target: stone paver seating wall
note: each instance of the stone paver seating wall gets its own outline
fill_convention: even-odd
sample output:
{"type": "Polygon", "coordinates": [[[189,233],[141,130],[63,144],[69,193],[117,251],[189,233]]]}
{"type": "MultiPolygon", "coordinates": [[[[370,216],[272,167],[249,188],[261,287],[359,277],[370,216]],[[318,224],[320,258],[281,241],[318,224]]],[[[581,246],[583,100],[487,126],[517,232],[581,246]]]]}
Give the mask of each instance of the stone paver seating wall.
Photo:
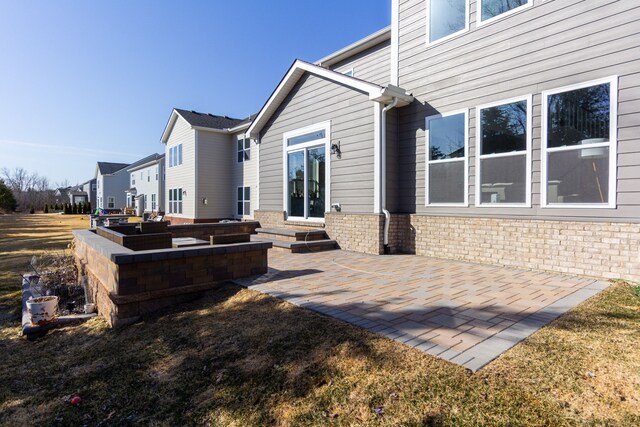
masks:
{"type": "Polygon", "coordinates": [[[110,326],[117,327],[137,321],[143,315],[196,297],[204,291],[214,288],[223,281],[267,272],[267,253],[271,243],[244,243],[186,248],[136,251],[126,248],[89,230],[74,230],[74,257],[80,275],[86,277],[93,300],[97,305],[99,314],[106,318],[110,326]]]}
{"type": "Polygon", "coordinates": [[[266,275],[236,280],[241,285],[284,299],[293,303],[365,328],[475,371],[571,308],[607,287],[609,282],[558,274],[408,255],[377,256],[341,251],[306,254],[271,254],[269,271],[266,275]]]}

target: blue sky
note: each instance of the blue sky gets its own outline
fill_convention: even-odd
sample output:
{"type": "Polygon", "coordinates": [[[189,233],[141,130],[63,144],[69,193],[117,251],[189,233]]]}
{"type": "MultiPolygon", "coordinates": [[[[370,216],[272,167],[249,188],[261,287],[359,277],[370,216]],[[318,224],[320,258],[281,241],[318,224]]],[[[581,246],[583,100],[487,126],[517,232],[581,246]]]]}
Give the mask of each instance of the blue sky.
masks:
{"type": "Polygon", "coordinates": [[[259,110],[295,58],[314,61],[388,25],[390,21],[390,0],[321,0],[167,1],[163,0],[67,1],[0,0],[0,167],[22,167],[48,177],[53,184],[67,179],[73,184],[93,177],[96,161],[131,162],[164,148],[159,139],[173,107],[177,107],[242,118],[259,110]]]}

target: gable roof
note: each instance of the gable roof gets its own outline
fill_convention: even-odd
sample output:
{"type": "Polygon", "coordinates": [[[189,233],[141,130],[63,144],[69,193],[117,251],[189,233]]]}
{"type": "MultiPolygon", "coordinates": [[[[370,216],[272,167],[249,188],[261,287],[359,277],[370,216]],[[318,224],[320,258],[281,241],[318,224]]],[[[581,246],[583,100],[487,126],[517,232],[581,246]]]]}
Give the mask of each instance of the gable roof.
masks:
{"type": "Polygon", "coordinates": [[[353,43],[319,60],[315,62],[315,65],[319,65],[324,67],[328,67],[377,45],[383,42],[391,39],[391,27],[388,26],[353,43]]]}
{"type": "Polygon", "coordinates": [[[97,162],[97,168],[99,172],[103,175],[113,174],[114,173],[130,165],[129,164],[123,163],[98,162],[97,162]]]}
{"type": "Polygon", "coordinates": [[[231,118],[227,116],[222,116],[182,109],[174,108],[167,124],[161,138],[161,143],[166,143],[178,117],[182,117],[190,125],[192,129],[217,131],[225,133],[230,133],[241,130],[249,125],[255,116],[255,114],[243,119],[231,118]]]}
{"type": "Polygon", "coordinates": [[[398,107],[406,105],[413,101],[413,96],[402,89],[393,85],[383,86],[327,69],[323,67],[304,61],[298,59],[294,62],[249,127],[248,132],[252,138],[258,138],[260,132],[264,126],[299,80],[306,73],[312,74],[364,93],[369,96],[370,101],[386,103],[391,102],[394,98],[398,98],[398,107]]]}
{"type": "Polygon", "coordinates": [[[140,160],[128,166],[127,171],[130,172],[150,166],[156,163],[165,158],[165,154],[159,154],[155,153],[140,160]]]}
{"type": "Polygon", "coordinates": [[[237,126],[239,124],[244,120],[241,119],[231,118],[227,116],[222,116],[198,112],[191,110],[175,109],[191,126],[215,129],[225,129],[237,126]]]}

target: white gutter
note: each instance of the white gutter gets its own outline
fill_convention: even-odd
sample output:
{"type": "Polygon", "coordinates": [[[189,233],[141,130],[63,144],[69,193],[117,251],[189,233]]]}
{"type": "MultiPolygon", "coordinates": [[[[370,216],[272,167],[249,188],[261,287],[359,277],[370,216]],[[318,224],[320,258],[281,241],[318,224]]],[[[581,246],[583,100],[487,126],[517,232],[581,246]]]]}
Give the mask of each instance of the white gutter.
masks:
{"type": "Polygon", "coordinates": [[[380,211],[384,213],[385,217],[383,240],[384,253],[388,253],[388,233],[390,222],[390,213],[386,208],[386,144],[387,140],[386,129],[386,113],[397,106],[398,102],[398,98],[394,97],[392,102],[383,108],[381,114],[381,144],[380,151],[381,149],[380,163],[381,161],[380,170],[381,177],[380,194],[380,211]]]}

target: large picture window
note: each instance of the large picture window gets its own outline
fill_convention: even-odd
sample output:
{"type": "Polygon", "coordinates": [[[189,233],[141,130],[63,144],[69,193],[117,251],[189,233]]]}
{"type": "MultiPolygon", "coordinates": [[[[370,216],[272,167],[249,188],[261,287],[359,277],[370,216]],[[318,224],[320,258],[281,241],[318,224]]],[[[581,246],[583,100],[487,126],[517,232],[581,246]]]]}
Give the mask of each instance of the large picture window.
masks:
{"type": "Polygon", "coordinates": [[[445,40],[462,32],[468,31],[469,25],[469,0],[426,0],[427,4],[427,33],[428,43],[433,43],[445,40]]]}
{"type": "Polygon", "coordinates": [[[617,78],[607,79],[543,92],[542,179],[542,206],[582,207],[615,207],[616,154],[617,78]]]}
{"type": "Polygon", "coordinates": [[[478,24],[486,23],[486,22],[506,16],[522,8],[530,6],[533,0],[478,0],[479,7],[478,20],[478,24]]]}
{"type": "Polygon", "coordinates": [[[467,160],[468,122],[466,110],[446,114],[426,117],[426,143],[427,153],[426,176],[426,205],[468,205],[467,160]]]}
{"type": "Polygon", "coordinates": [[[531,206],[531,200],[531,96],[524,98],[515,99],[478,107],[477,112],[477,124],[476,189],[476,206],[531,206]]]}

